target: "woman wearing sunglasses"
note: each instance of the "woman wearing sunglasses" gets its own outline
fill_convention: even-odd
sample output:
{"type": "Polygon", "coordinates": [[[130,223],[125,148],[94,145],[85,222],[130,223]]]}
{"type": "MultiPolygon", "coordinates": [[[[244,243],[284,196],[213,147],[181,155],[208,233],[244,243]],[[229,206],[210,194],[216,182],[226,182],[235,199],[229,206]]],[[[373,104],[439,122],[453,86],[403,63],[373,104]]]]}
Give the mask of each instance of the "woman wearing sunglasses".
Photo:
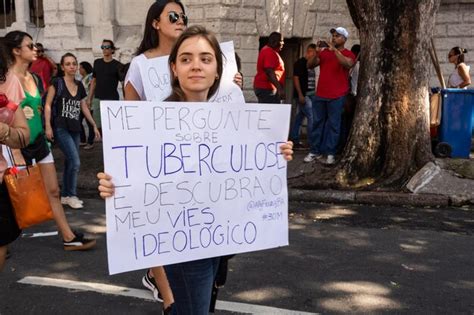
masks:
{"type": "MultiPolygon", "coordinates": [[[[38,89],[38,84],[28,70],[30,63],[36,59],[36,49],[30,35],[21,31],[12,31],[5,36],[10,60],[12,65],[10,69],[16,76],[19,80],[23,88],[25,98],[20,105],[27,119],[28,126],[30,130],[30,140],[28,146],[21,151],[26,163],[31,164],[34,159],[39,166],[54,216],[54,219],[63,239],[63,248],[68,251],[75,250],[87,250],[96,245],[96,240],[85,238],[83,234],[72,230],[67,221],[59,196],[59,190],[56,171],[52,154],[45,138],[43,127],[42,118],[43,108],[41,96],[38,89]]],[[[76,205],[78,208],[82,208],[82,204],[78,201],[76,205]]]]}
{"type": "MultiPolygon", "coordinates": [[[[219,86],[223,70],[223,55],[215,36],[203,27],[199,26],[193,26],[183,32],[177,41],[170,54],[169,61],[169,66],[171,73],[172,94],[165,101],[178,102],[207,102],[219,86]]],[[[194,314],[201,315],[208,314],[211,298],[211,292],[220,257],[214,257],[169,265],[165,266],[166,274],[169,278],[176,302],[166,309],[165,313],[176,314],[194,314]]],[[[114,195],[114,188],[110,176],[99,172],[99,190],[103,199],[114,195]]],[[[280,147],[283,157],[287,160],[292,160],[292,143],[288,142],[280,147]]]]}
{"type": "MultiPolygon", "coordinates": [[[[124,92],[125,100],[146,100],[146,96],[139,68],[139,64],[142,60],[157,58],[169,55],[177,39],[186,30],[188,23],[188,18],[185,12],[184,5],[178,0],[158,0],[150,6],[147,14],[143,38],[131,63],[125,79],[124,92]]],[[[163,306],[166,310],[173,302],[173,295],[169,286],[163,266],[149,269],[142,280],[143,285],[152,292],[156,300],[163,301],[163,306]]],[[[235,83],[242,87],[242,76],[238,72],[234,78],[235,83]]]]}
{"type": "MultiPolygon", "coordinates": [[[[0,149],[0,271],[2,270],[6,257],[7,249],[7,245],[12,242],[20,235],[21,231],[16,222],[13,212],[12,206],[5,186],[3,183],[3,175],[7,167],[7,163],[0,147],[0,149]]],[[[18,79],[8,68],[8,59],[5,52],[4,45],[5,39],[0,40],[0,93],[5,94],[11,103],[19,104],[24,99],[25,95],[18,79]]],[[[22,144],[21,135],[25,138],[25,141],[29,141],[29,129],[22,110],[16,110],[13,122],[10,126],[4,122],[0,122],[0,146],[6,145],[12,148],[21,148],[22,144]]]]}

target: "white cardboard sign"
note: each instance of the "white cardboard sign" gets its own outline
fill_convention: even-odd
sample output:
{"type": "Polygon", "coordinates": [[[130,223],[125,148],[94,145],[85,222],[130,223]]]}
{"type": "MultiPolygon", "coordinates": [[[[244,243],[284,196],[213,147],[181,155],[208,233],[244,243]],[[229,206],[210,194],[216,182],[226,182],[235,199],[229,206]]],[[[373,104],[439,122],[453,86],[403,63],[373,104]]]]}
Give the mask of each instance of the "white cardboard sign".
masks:
{"type": "Polygon", "coordinates": [[[110,274],[205,258],[265,249],[288,245],[288,200],[286,179],[287,165],[280,152],[279,145],[285,142],[288,133],[290,106],[279,104],[240,104],[109,101],[102,101],[101,106],[105,171],[112,176],[115,187],[115,196],[106,200],[107,241],[109,269],[110,274]]]}
{"type": "MultiPolygon", "coordinates": [[[[146,100],[161,101],[170,95],[171,91],[170,73],[168,63],[168,56],[147,59],[143,59],[138,63],[145,93],[146,100]]],[[[232,80],[237,72],[237,68],[234,50],[233,42],[229,41],[220,44],[224,57],[224,62],[223,73],[220,85],[217,93],[210,98],[209,102],[226,103],[244,103],[245,101],[242,91],[232,80]]]]}

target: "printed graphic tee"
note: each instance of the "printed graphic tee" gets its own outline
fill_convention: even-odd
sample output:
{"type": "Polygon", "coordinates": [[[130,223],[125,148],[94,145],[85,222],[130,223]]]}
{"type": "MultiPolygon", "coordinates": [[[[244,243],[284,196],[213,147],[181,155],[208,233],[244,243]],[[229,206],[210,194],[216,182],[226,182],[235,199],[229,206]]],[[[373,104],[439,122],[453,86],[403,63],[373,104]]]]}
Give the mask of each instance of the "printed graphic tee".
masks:
{"type": "Polygon", "coordinates": [[[80,122],[81,102],[87,95],[84,87],[81,82],[76,80],[75,82],[78,87],[76,95],[72,96],[67,88],[63,78],[62,77],[55,80],[54,84],[56,91],[60,93],[55,99],[53,106],[56,113],[54,123],[56,128],[62,128],[72,132],[80,132],[81,130],[80,122]],[[61,88],[57,88],[59,84],[62,84],[61,88]],[[63,82],[59,82],[60,79],[63,82]]]}

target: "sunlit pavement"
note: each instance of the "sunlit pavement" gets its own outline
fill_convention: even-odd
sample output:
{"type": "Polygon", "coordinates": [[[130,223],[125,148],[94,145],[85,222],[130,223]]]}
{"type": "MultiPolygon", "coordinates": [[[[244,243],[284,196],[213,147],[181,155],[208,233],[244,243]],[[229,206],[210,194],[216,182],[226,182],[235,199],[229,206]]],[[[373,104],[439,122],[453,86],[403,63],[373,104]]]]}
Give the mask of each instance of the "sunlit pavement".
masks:
{"type": "MultiPolygon", "coordinates": [[[[290,246],[277,249],[238,255],[230,261],[230,269],[226,286],[220,291],[218,299],[224,302],[240,303],[241,309],[217,310],[216,314],[247,313],[274,313],[254,306],[265,306],[298,314],[298,312],[333,313],[349,312],[354,313],[474,313],[474,240],[474,210],[468,207],[459,209],[404,208],[314,204],[290,204],[290,246]]],[[[141,271],[108,276],[105,237],[105,218],[103,202],[98,199],[85,199],[85,210],[67,209],[67,214],[73,226],[93,234],[99,241],[96,249],[86,252],[64,252],[58,236],[23,237],[11,246],[12,256],[0,278],[0,314],[106,314],[153,314],[160,310],[159,304],[143,298],[115,295],[109,292],[102,293],[76,288],[44,286],[18,282],[28,277],[68,280],[72,283],[93,283],[141,290],[141,271]]],[[[47,223],[24,232],[30,233],[55,231],[55,224],[47,223]]]]}

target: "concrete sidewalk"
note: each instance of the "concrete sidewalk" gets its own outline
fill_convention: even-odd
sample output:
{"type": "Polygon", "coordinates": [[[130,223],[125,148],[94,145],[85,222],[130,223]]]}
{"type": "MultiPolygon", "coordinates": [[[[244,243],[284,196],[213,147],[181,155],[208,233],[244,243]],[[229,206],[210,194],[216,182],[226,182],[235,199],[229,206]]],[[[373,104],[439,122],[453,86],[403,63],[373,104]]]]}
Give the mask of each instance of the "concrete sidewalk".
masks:
{"type": "MultiPolygon", "coordinates": [[[[451,195],[399,192],[379,192],[375,191],[335,190],[328,189],[314,190],[292,189],[290,186],[289,193],[289,201],[335,203],[368,204],[386,205],[429,206],[446,206],[450,205],[459,206],[466,204],[466,200],[458,198],[466,192],[461,191],[451,195]]],[[[96,173],[103,170],[103,162],[102,143],[100,142],[95,144],[93,149],[89,150],[80,149],[81,163],[81,169],[78,178],[78,188],[80,197],[89,196],[97,196],[97,184],[96,173]]],[[[303,158],[307,153],[307,151],[295,151],[294,160],[288,164],[288,177],[290,178],[302,172],[307,164],[303,162],[303,158]]],[[[63,153],[57,148],[53,148],[53,154],[55,158],[59,182],[61,184],[63,165],[63,153]]],[[[474,180],[470,179],[472,189],[468,193],[474,192],[474,180]]],[[[474,161],[472,158],[469,164],[470,168],[474,169],[474,161]]]]}

